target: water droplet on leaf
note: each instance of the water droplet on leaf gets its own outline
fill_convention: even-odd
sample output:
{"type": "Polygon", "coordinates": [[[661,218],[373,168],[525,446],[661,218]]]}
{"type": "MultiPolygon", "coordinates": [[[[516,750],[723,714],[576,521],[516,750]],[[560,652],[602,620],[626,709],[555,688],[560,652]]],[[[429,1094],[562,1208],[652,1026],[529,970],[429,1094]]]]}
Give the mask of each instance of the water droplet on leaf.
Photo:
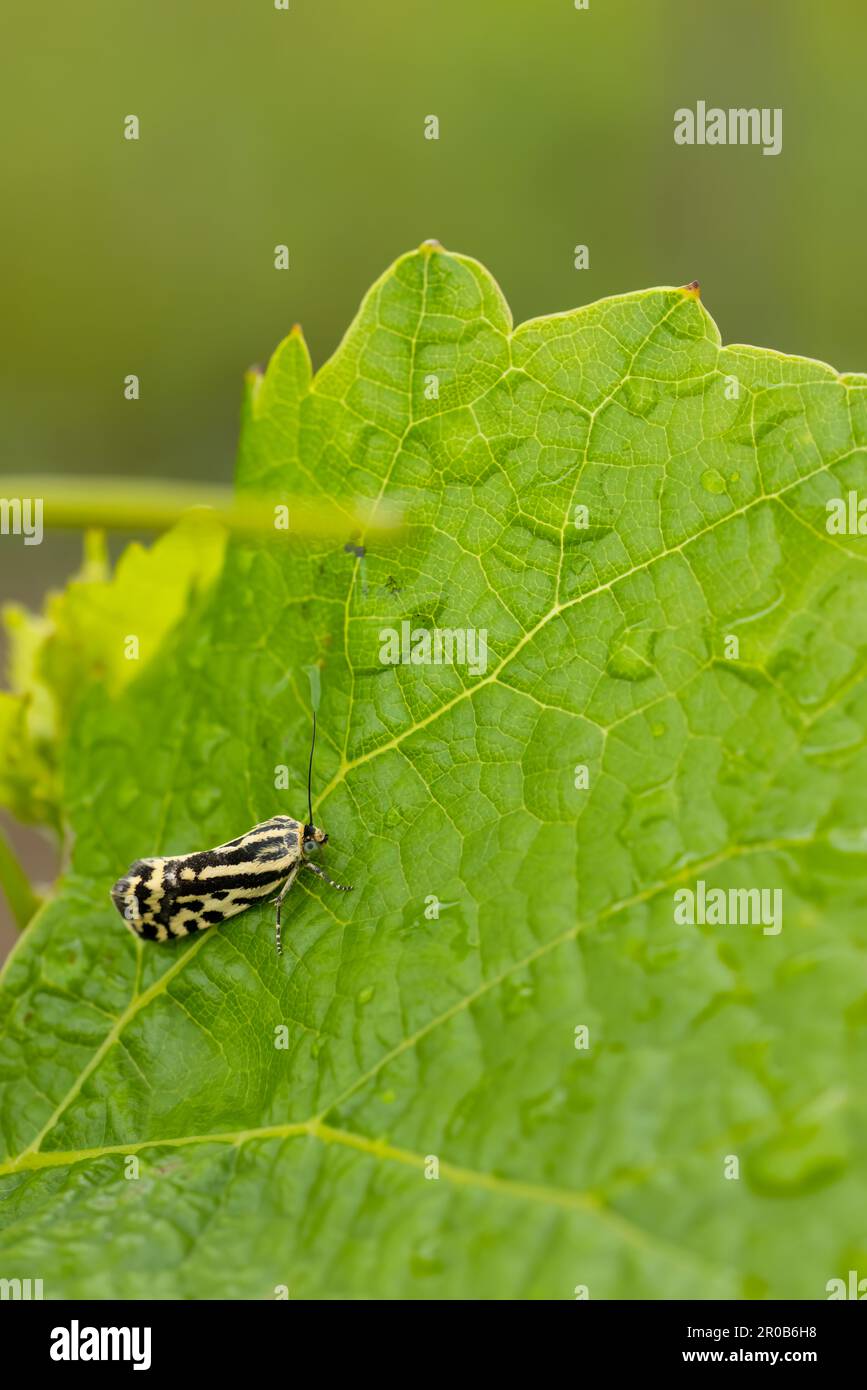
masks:
{"type": "Polygon", "coordinates": [[[701,476],[700,480],[703,487],[707,492],[717,495],[725,493],[727,489],[726,481],[717,469],[707,469],[701,476]]]}

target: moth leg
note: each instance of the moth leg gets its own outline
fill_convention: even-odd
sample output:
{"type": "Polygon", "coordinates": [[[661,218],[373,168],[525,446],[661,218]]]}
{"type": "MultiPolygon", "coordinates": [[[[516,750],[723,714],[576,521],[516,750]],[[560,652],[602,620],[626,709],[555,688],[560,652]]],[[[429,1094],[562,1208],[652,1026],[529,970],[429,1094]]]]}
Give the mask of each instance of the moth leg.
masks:
{"type": "Polygon", "coordinates": [[[305,859],[300,867],[309,869],[321,878],[332,887],[341,891],[353,891],[353,885],[342,885],[336,882],[327,875],[320,866],[305,859]]]}
{"type": "Polygon", "coordinates": [[[272,901],[276,904],[275,937],[276,951],[278,955],[282,955],[281,924],[281,908],[282,902],[295,880],[302,864],[298,863],[292,867],[280,892],[272,901]]]}

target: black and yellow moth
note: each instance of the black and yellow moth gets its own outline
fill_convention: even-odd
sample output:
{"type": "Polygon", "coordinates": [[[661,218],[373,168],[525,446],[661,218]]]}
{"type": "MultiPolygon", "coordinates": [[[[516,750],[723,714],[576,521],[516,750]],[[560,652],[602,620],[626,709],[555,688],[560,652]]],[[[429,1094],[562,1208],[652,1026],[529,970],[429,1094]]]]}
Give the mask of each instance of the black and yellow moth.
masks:
{"type": "Polygon", "coordinates": [[[111,889],[111,898],[130,930],[141,938],[163,942],[180,938],[226,920],[258,902],[269,900],[276,904],[276,950],[281,955],[281,904],[300,871],[307,868],[339,891],[351,891],[351,887],[334,882],[310,857],[328,842],[328,835],[312,823],[311,782],[315,724],[315,714],[308,772],[308,823],[281,814],[268,819],[235,839],[208,850],[173,856],[137,859],[111,889]]]}

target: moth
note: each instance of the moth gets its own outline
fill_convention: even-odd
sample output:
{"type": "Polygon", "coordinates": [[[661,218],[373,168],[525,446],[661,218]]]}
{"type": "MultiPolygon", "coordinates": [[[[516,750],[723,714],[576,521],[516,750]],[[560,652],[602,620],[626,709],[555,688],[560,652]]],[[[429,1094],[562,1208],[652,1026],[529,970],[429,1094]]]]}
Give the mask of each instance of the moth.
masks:
{"type": "Polygon", "coordinates": [[[315,712],[308,773],[308,823],[280,814],[258,824],[244,834],[213,849],[176,856],[143,858],[135,861],[111,889],[112,901],[134,935],[164,943],[216,925],[264,900],[276,903],[275,933],[277,954],[282,955],[281,928],[281,905],[301,870],[310,870],[331,887],[347,893],[353,886],[336,883],[312,859],[328,841],[328,834],[313,824],[311,785],[316,726],[315,712]]]}

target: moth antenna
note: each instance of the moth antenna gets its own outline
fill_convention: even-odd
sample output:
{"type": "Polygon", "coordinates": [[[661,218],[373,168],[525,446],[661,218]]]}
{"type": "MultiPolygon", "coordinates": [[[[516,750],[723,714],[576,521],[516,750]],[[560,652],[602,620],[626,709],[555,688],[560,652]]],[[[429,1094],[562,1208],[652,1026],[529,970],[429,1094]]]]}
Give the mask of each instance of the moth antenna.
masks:
{"type": "Polygon", "coordinates": [[[308,825],[313,826],[312,807],[312,771],[316,734],[316,712],[314,708],[313,713],[313,729],[308,770],[308,810],[309,814],[308,825]]]}

